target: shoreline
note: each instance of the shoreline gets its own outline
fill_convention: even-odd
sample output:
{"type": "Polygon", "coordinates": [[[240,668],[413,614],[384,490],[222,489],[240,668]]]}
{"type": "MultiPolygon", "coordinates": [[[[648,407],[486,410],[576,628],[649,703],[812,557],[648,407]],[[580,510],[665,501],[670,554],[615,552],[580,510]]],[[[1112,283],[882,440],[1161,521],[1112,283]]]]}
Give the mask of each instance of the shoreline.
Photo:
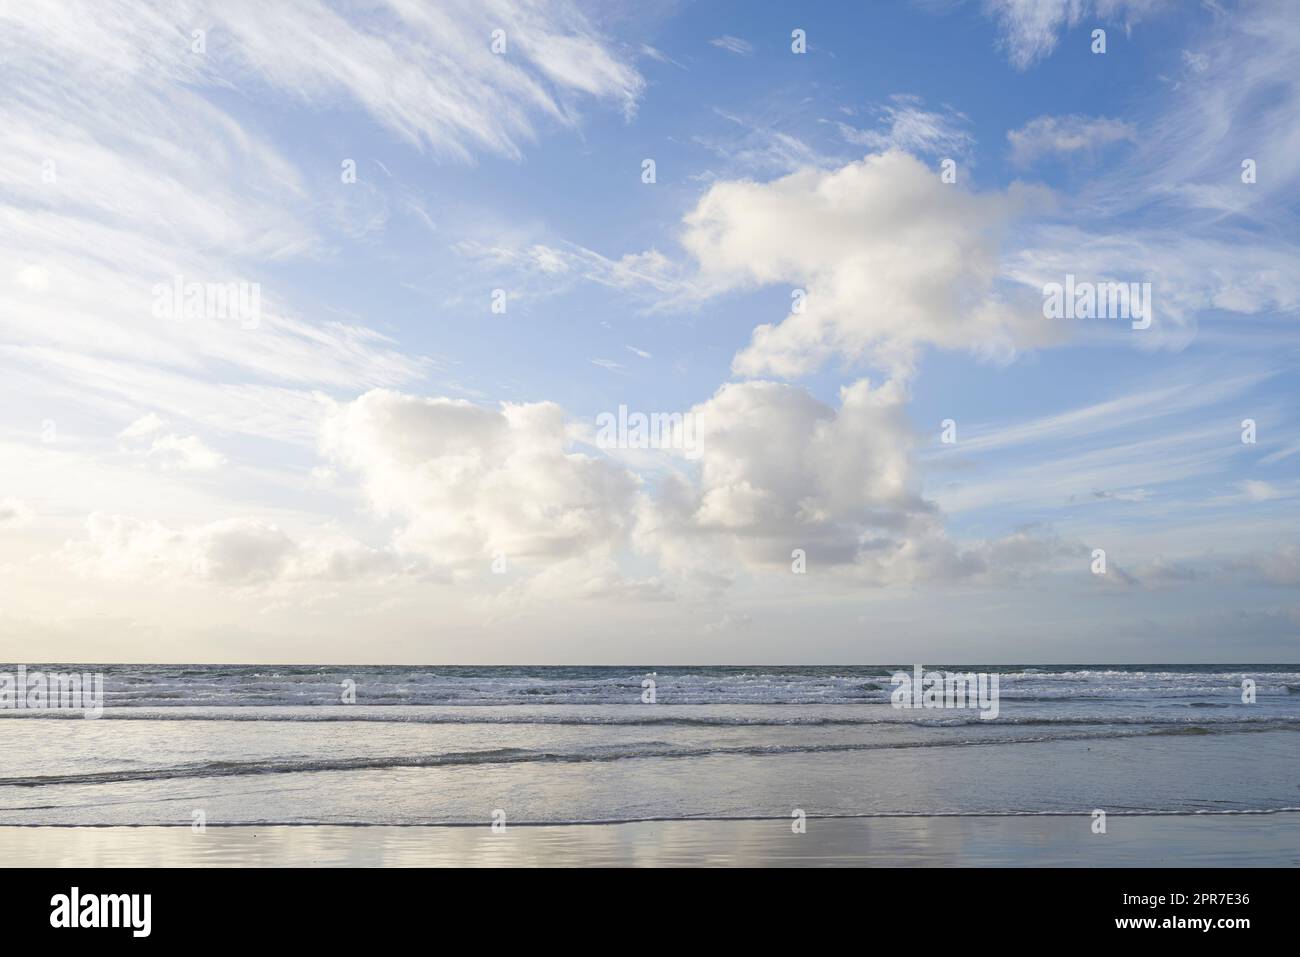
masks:
{"type": "Polygon", "coordinates": [[[200,833],[187,826],[0,826],[0,859],[6,867],[559,867],[680,866],[1089,867],[1235,867],[1300,866],[1300,815],[1284,811],[1177,813],[1109,813],[1106,834],[1092,833],[1091,815],[1076,813],[806,818],[806,833],[793,833],[790,819],[697,819],[577,824],[514,824],[497,833],[488,825],[210,825],[200,833]]]}
{"type": "MultiPolygon", "coordinates": [[[[1030,811],[874,812],[854,814],[805,814],[806,821],[864,821],[902,819],[979,819],[1090,818],[1090,812],[1077,810],[1061,811],[1030,811]]],[[[645,824],[706,823],[759,823],[791,820],[788,816],[779,815],[751,816],[646,817],[612,819],[535,821],[510,822],[510,828],[591,827],[645,824]]],[[[386,823],[362,821],[263,821],[259,822],[208,822],[206,828],[301,828],[324,827],[353,828],[476,828],[485,826],[482,821],[443,821],[386,823]]],[[[1285,815],[1300,813],[1298,807],[1247,809],[1144,810],[1138,811],[1107,810],[1108,817],[1139,818],[1187,817],[1192,818],[1285,815]]],[[[165,823],[114,824],[40,823],[0,823],[0,831],[13,828],[90,829],[192,828],[191,822],[177,821],[165,823]]]]}

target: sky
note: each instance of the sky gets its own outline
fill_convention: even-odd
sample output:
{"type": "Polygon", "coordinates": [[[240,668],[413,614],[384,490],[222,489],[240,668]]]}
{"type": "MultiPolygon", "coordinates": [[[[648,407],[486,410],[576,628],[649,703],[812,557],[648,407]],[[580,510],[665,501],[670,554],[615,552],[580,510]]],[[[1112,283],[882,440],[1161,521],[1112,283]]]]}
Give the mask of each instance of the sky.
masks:
{"type": "Polygon", "coordinates": [[[775,663],[1295,662],[1300,659],[1300,414],[1300,190],[1300,18],[1289,1],[967,0],[853,4],[372,0],[366,1],[0,3],[0,659],[18,662],[775,663]],[[1048,307],[1053,287],[1133,291],[1067,318],[1048,307]],[[637,416],[669,425],[648,438],[637,416]]]}

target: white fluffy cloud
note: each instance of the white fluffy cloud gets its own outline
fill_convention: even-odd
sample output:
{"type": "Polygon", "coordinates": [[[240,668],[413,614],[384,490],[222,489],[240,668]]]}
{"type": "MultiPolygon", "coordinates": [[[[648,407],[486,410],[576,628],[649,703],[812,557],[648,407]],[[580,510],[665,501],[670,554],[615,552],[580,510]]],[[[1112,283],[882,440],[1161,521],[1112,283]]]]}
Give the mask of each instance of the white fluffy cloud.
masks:
{"type": "Polygon", "coordinates": [[[1039,299],[1005,302],[994,285],[999,273],[999,243],[1007,224],[1039,192],[1014,185],[1008,191],[977,194],[941,181],[938,172],[903,152],[886,152],[829,172],[807,169],[767,183],[736,181],[715,184],[686,218],[683,243],[699,262],[702,287],[714,292],[759,285],[782,284],[806,290],[806,299],[781,322],[758,325],[749,346],[737,355],[732,365],[737,374],[792,377],[808,373],[837,353],[851,362],[870,361],[897,374],[907,372],[922,344],[1006,356],[1020,346],[1045,344],[1060,335],[1060,326],[1043,322],[1039,299]]]}
{"type": "Polygon", "coordinates": [[[789,565],[793,548],[804,548],[810,562],[825,565],[851,564],[865,551],[927,518],[929,509],[916,493],[910,469],[911,438],[899,385],[891,383],[873,390],[865,379],[843,389],[839,409],[830,407],[796,386],[766,381],[731,383],[695,408],[699,472],[668,479],[658,500],[643,507],[637,539],[644,549],[660,553],[669,567],[756,565],[789,565]]]}
{"type": "Polygon", "coordinates": [[[788,574],[794,549],[803,549],[809,565],[854,581],[876,584],[965,579],[1016,572],[1058,554],[1064,546],[1050,537],[1024,531],[1003,541],[962,546],[946,537],[941,514],[919,494],[903,383],[895,379],[876,387],[862,380],[842,388],[838,408],[825,404],[798,386],[769,381],[732,382],[692,409],[697,434],[691,451],[663,451],[681,467],[660,468],[657,480],[645,484],[615,459],[575,451],[560,406],[547,402],[485,408],[460,399],[420,397],[376,389],[335,408],[324,426],[323,449],[340,467],[356,474],[371,510],[396,522],[392,542],[395,552],[456,574],[483,577],[501,556],[511,576],[522,569],[524,577],[506,597],[547,594],[658,599],[677,592],[724,587],[744,574],[788,574]],[[628,575],[633,553],[654,564],[651,578],[628,575]]]}
{"type": "Polygon", "coordinates": [[[561,408],[554,403],[506,404],[491,410],[460,400],[421,397],[374,389],[350,403],[337,406],[325,426],[324,448],[336,461],[359,474],[366,497],[375,511],[403,522],[395,541],[401,551],[422,555],[438,566],[487,568],[496,556],[504,554],[507,564],[551,561],[613,550],[626,535],[638,484],[632,474],[608,461],[571,450],[561,408]]]}
{"type": "Polygon", "coordinates": [[[767,381],[732,382],[695,408],[700,456],[697,469],[668,478],[656,496],[641,499],[636,532],[637,544],[673,574],[709,587],[725,586],[741,571],[789,574],[796,548],[803,551],[809,572],[826,571],[853,582],[874,585],[1012,577],[1030,568],[1045,569],[1054,557],[1080,549],[1043,532],[1020,531],[1004,539],[962,546],[947,536],[938,510],[920,495],[913,460],[914,436],[905,415],[906,394],[897,380],[873,388],[866,379],[841,388],[839,408],[828,406],[797,386],[767,381]]]}

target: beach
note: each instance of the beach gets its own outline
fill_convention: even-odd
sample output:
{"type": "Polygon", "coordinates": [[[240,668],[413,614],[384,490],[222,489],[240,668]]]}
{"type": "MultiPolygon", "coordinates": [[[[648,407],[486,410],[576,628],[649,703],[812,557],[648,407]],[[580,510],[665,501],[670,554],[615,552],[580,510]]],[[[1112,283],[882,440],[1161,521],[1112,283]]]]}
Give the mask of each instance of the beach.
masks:
{"type": "Polygon", "coordinates": [[[808,820],[806,833],[794,834],[788,821],[666,821],[600,825],[516,826],[499,833],[484,827],[356,827],[326,826],[212,827],[200,834],[187,827],[0,828],[0,859],[9,867],[647,867],[1185,867],[1300,866],[1300,813],[1266,815],[1111,816],[1105,835],[1092,833],[1090,817],[918,817],[808,820]]]}
{"type": "Polygon", "coordinates": [[[1300,803],[1300,674],[1285,666],[1003,666],[995,717],[974,708],[899,708],[891,699],[890,666],[628,668],[346,668],[331,666],[112,666],[102,666],[105,705],[96,718],[50,709],[0,712],[0,843],[6,863],[428,865],[806,864],[1100,866],[1294,864],[1300,803]],[[1255,682],[1255,700],[1242,701],[1242,674],[1255,682]],[[354,689],[355,703],[340,703],[339,689],[354,689]]]}

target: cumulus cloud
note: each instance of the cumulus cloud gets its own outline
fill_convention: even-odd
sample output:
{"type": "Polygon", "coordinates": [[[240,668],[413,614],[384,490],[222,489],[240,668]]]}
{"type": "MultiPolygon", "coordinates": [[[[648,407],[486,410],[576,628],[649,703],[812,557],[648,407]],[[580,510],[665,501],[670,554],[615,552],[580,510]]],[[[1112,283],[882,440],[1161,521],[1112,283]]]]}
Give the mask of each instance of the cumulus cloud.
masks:
{"type": "Polygon", "coordinates": [[[723,544],[732,557],[753,564],[789,564],[793,548],[803,548],[822,563],[839,564],[854,562],[871,529],[898,533],[911,517],[929,511],[912,487],[908,456],[911,443],[898,385],[888,385],[873,390],[865,379],[842,389],[840,409],[831,408],[798,387],[764,380],[723,385],[710,400],[694,407],[699,455],[698,479],[679,478],[669,483],[639,532],[642,542],[665,552],[671,564],[694,543],[723,544]]]}
{"type": "Polygon", "coordinates": [[[689,452],[664,448],[654,483],[644,483],[615,458],[576,452],[560,406],[549,402],[482,407],[463,400],[423,397],[376,389],[333,409],[323,429],[323,449],[340,468],[356,474],[371,510],[394,523],[393,551],[460,576],[506,571],[502,601],[546,594],[655,600],[700,587],[708,592],[729,586],[739,574],[788,573],[794,549],[803,549],[809,565],[866,585],[1003,578],[1043,565],[1074,546],[1032,529],[1001,540],[960,545],[947,537],[939,511],[921,496],[911,457],[914,439],[906,416],[904,386],[896,379],[875,387],[863,379],[841,389],[838,407],[825,404],[797,386],[771,381],[730,382],[692,409],[698,435],[689,452]],[[634,561],[652,561],[654,572],[634,578],[624,570],[634,561]]]}
{"type": "Polygon", "coordinates": [[[699,263],[701,287],[712,292],[779,283],[807,290],[783,322],[758,325],[749,346],[734,357],[733,371],[748,376],[771,374],[789,378],[811,372],[836,353],[851,362],[870,361],[895,373],[909,372],[919,346],[932,345],[1007,357],[1020,346],[1046,344],[1060,335],[1060,325],[1043,322],[1039,297],[1007,302],[996,289],[999,243],[1010,220],[1041,192],[1014,185],[1007,191],[977,194],[941,181],[937,172],[910,155],[897,151],[871,156],[832,171],[806,169],[770,182],[734,181],[714,184],[686,218],[683,243],[699,263]]]}
{"type": "Polygon", "coordinates": [[[641,500],[635,537],[642,551],[656,555],[666,569],[714,587],[727,585],[735,569],[789,572],[795,549],[802,549],[808,566],[873,585],[1011,575],[1044,562],[1068,546],[1038,531],[1024,531],[1000,541],[961,547],[947,536],[938,510],[921,496],[912,458],[914,438],[906,416],[904,389],[896,380],[875,388],[865,379],[842,388],[838,408],[825,404],[800,387],[769,380],[724,384],[711,399],[694,407],[700,457],[696,470],[668,477],[656,497],[641,500]]]}
{"type": "MultiPolygon", "coordinates": [[[[824,403],[800,387],[775,381],[734,381],[694,408],[697,436],[690,450],[658,449],[662,459],[645,482],[612,456],[584,453],[558,405],[548,402],[483,407],[466,401],[373,390],[350,402],[330,404],[321,441],[339,485],[355,476],[364,500],[379,520],[389,544],[377,549],[330,529],[303,536],[262,518],[236,517],[193,526],[101,512],[89,516],[84,537],[68,542],[58,557],[78,575],[106,580],[188,582],[256,590],[330,581],[363,582],[411,573],[500,584],[470,599],[493,613],[546,596],[655,601],[725,588],[740,576],[788,575],[793,550],[802,549],[819,583],[876,585],[1001,579],[1048,566],[1067,546],[1034,529],[992,542],[957,543],[946,534],[940,512],[920,494],[903,381],[894,379],[877,386],[864,379],[842,388],[837,404],[824,403]]],[[[6,500],[0,522],[25,510],[6,500]]],[[[161,419],[135,430],[150,434],[166,428],[161,419]]]]}
{"type": "Polygon", "coordinates": [[[374,389],[354,401],[336,406],[325,425],[324,449],[337,463],[357,473],[370,506],[379,514],[403,522],[394,542],[401,552],[419,554],[439,566],[486,568],[499,555],[509,563],[551,561],[595,553],[608,555],[626,536],[638,483],[630,473],[606,460],[571,450],[561,408],[552,402],[504,404],[498,409],[483,408],[463,400],[422,397],[374,389]]]}
{"type": "Polygon", "coordinates": [[[1084,152],[1093,153],[1111,144],[1122,141],[1137,142],[1136,128],[1131,124],[1115,119],[1072,114],[1065,116],[1039,116],[1018,129],[1007,132],[1012,161],[1019,166],[1027,166],[1044,156],[1084,152]]]}

